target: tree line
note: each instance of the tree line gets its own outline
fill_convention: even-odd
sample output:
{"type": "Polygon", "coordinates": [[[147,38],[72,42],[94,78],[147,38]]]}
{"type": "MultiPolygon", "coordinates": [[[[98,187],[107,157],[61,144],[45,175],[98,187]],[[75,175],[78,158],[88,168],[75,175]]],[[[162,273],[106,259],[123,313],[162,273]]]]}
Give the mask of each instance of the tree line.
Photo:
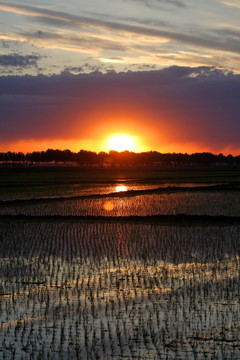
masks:
{"type": "Polygon", "coordinates": [[[82,150],[76,153],[69,150],[57,150],[49,149],[45,151],[35,151],[30,153],[14,152],[4,152],[0,153],[0,163],[19,163],[32,164],[51,163],[74,164],[85,167],[167,167],[190,166],[240,166],[240,155],[236,156],[219,154],[217,155],[207,152],[190,154],[184,153],[162,153],[155,151],[136,153],[127,151],[119,152],[115,151],[95,153],[96,152],[82,150]]]}

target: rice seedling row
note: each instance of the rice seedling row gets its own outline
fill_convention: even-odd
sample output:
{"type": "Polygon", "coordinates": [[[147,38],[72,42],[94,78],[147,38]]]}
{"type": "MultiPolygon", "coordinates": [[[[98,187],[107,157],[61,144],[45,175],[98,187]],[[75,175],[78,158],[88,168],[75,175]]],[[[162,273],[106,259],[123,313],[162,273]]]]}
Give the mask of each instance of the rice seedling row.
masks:
{"type": "Polygon", "coordinates": [[[111,198],[107,196],[99,199],[88,198],[88,199],[56,201],[38,202],[28,204],[0,206],[0,215],[10,214],[14,215],[18,214],[40,216],[45,215],[76,216],[143,216],[160,214],[164,215],[169,214],[188,214],[218,216],[216,215],[231,216],[240,216],[240,191],[224,192],[203,192],[194,193],[192,192],[167,194],[155,194],[120,198],[122,197],[111,198]]]}
{"type": "Polygon", "coordinates": [[[165,226],[161,225],[62,221],[42,221],[36,219],[31,221],[13,220],[1,221],[0,232],[0,308],[0,354],[5,359],[141,359],[213,359],[238,359],[240,355],[240,289],[239,278],[240,226],[165,226]]]}

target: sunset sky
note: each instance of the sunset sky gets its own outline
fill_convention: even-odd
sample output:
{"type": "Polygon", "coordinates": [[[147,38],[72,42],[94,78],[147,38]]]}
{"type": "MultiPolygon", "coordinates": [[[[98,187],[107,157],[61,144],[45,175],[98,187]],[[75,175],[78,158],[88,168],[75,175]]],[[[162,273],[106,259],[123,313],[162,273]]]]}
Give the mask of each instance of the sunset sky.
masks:
{"type": "Polygon", "coordinates": [[[112,136],[128,136],[133,142],[129,149],[135,151],[157,150],[163,152],[204,152],[240,154],[240,0],[78,0],[12,1],[0,2],[0,151],[27,151],[53,149],[108,151],[113,147],[112,136]]]}

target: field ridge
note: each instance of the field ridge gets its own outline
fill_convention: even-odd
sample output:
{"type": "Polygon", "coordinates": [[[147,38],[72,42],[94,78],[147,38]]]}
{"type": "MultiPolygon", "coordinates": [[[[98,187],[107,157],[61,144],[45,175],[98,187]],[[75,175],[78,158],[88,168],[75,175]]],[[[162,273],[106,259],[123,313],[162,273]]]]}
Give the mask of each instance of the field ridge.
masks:
{"type": "Polygon", "coordinates": [[[185,214],[167,215],[160,215],[162,214],[143,216],[101,216],[87,215],[83,216],[67,215],[25,215],[19,214],[15,215],[8,214],[4,215],[0,215],[0,220],[30,220],[65,221],[83,221],[96,222],[133,223],[140,223],[173,224],[182,224],[186,225],[195,224],[224,225],[235,225],[240,224],[240,216],[229,216],[219,215],[215,216],[205,215],[189,215],[185,214]]]}

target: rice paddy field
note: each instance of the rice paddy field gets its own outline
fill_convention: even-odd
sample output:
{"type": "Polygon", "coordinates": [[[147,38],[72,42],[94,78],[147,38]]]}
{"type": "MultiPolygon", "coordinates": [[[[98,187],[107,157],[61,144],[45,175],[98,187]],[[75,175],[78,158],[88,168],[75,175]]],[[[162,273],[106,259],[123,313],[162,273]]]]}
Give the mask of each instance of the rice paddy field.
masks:
{"type": "Polygon", "coordinates": [[[232,170],[179,171],[175,170],[155,171],[135,171],[105,170],[85,171],[74,169],[1,169],[0,187],[0,359],[197,359],[240,359],[240,190],[240,171],[232,170]]]}

